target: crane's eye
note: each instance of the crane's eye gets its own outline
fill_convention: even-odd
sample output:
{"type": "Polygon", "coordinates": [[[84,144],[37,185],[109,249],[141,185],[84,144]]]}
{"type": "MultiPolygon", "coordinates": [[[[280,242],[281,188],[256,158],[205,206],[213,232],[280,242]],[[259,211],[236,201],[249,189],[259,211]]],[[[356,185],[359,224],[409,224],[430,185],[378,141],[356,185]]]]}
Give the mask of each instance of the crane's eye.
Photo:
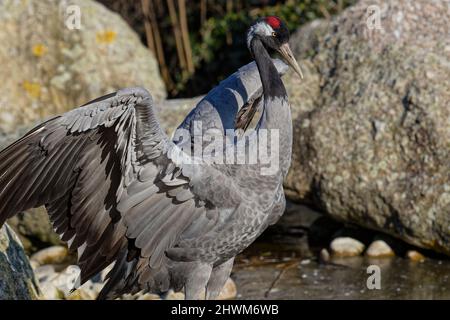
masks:
{"type": "Polygon", "coordinates": [[[276,37],[276,32],[272,32],[272,36],[275,37],[276,37]]]}

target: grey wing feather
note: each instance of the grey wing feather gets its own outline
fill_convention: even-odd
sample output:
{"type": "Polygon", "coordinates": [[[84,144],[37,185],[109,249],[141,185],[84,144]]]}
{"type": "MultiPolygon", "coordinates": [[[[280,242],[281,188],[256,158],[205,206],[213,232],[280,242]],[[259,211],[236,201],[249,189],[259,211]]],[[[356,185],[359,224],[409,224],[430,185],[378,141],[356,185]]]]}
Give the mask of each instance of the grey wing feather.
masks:
{"type": "MultiPolygon", "coordinates": [[[[151,97],[144,88],[130,88],[108,95],[46,122],[37,127],[0,153],[0,226],[10,216],[28,208],[45,205],[56,230],[71,247],[78,250],[82,283],[114,261],[118,261],[107,286],[101,296],[107,297],[109,289],[114,295],[141,280],[140,273],[148,274],[148,268],[161,268],[166,258],[164,252],[175,243],[185,229],[196,220],[210,222],[215,217],[207,214],[203,200],[198,199],[192,189],[195,174],[204,171],[195,169],[183,170],[182,163],[185,156],[168,138],[160,127],[153,110],[151,97]],[[127,261],[139,261],[139,271],[134,270],[135,264],[127,261]],[[130,276],[125,282],[118,279],[130,276]]],[[[206,232],[204,228],[197,232],[206,232]]]]}

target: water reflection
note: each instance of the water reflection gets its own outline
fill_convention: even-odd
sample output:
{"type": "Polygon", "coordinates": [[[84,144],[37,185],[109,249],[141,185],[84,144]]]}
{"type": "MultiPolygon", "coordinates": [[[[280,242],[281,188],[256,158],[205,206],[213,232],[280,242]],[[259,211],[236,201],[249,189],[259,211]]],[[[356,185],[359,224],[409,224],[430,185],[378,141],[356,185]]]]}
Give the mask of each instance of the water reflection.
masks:
{"type": "MultiPolygon", "coordinates": [[[[269,233],[263,237],[236,259],[236,263],[232,276],[236,282],[238,290],[238,299],[450,299],[450,261],[447,257],[437,258],[428,258],[422,262],[415,262],[405,258],[396,257],[375,259],[362,256],[350,258],[333,258],[327,263],[321,263],[317,258],[316,249],[311,249],[308,244],[307,232],[298,232],[304,227],[295,225],[294,232],[290,232],[283,227],[276,232],[269,233]],[[379,265],[381,276],[381,289],[368,289],[367,280],[369,275],[366,268],[371,265],[379,265]]],[[[293,225],[291,220],[288,225],[293,225]]]]}

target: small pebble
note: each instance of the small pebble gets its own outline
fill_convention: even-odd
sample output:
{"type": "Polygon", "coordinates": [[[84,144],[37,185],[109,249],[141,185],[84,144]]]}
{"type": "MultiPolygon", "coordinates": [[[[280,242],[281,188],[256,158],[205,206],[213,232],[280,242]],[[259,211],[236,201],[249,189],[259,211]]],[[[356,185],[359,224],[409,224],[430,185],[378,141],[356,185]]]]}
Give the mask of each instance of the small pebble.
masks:
{"type": "Polygon", "coordinates": [[[220,300],[228,300],[236,298],[237,294],[237,290],[235,282],[230,278],[229,277],[217,299],[220,300]]]}
{"type": "Polygon", "coordinates": [[[138,295],[140,296],[136,299],[139,300],[161,300],[160,296],[156,294],[144,293],[146,294],[138,295]]]}
{"type": "Polygon", "coordinates": [[[418,262],[422,262],[426,259],[425,258],[422,254],[415,250],[408,250],[406,254],[407,258],[408,258],[412,261],[418,262]]]}
{"type": "Polygon", "coordinates": [[[385,241],[381,240],[376,240],[371,243],[366,251],[366,256],[371,257],[377,258],[384,257],[391,257],[396,256],[394,252],[391,248],[385,241]]]}
{"type": "MultiPolygon", "coordinates": [[[[69,295],[71,290],[75,287],[78,287],[80,283],[79,282],[80,268],[75,265],[71,265],[64,269],[63,271],[59,272],[57,277],[53,281],[54,285],[67,296],[69,295]]],[[[97,293],[93,290],[94,286],[90,280],[81,287],[79,289],[84,291],[89,292],[88,296],[92,296],[96,297],[99,291],[99,289],[97,293]]]]}
{"type": "Polygon", "coordinates": [[[349,237],[338,237],[333,240],[330,245],[330,248],[333,254],[334,255],[342,257],[352,257],[361,255],[365,248],[364,244],[357,240],[349,237]]]}
{"type": "Polygon", "coordinates": [[[45,266],[40,266],[35,269],[34,272],[36,279],[40,282],[38,283],[51,282],[58,275],[53,265],[43,265],[45,266]]]}
{"type": "Polygon", "coordinates": [[[35,270],[41,265],[37,262],[32,260],[30,260],[30,261],[30,265],[34,271],[35,270]]]}

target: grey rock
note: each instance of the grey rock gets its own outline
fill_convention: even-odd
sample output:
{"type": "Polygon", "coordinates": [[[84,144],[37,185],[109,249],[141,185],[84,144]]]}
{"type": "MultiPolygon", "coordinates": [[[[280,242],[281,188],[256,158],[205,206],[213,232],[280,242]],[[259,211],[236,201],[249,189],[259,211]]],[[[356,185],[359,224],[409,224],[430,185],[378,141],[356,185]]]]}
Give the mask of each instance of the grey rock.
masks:
{"type": "Polygon", "coordinates": [[[103,286],[103,284],[97,283],[95,283],[91,281],[87,281],[83,286],[79,288],[75,291],[73,293],[69,293],[69,291],[65,289],[63,290],[65,293],[65,298],[69,300],[95,300],[97,297],[103,286]]]}
{"type": "Polygon", "coordinates": [[[31,267],[19,239],[14,233],[14,231],[5,224],[0,230],[0,300],[23,300],[36,299],[40,292],[31,267]]]}
{"type": "Polygon", "coordinates": [[[348,222],[390,234],[414,245],[450,254],[450,127],[449,123],[450,115],[450,41],[448,23],[450,16],[448,1],[363,0],[330,21],[316,21],[291,36],[296,55],[304,69],[305,78],[302,82],[290,72],[283,78],[287,85],[294,116],[294,142],[292,167],[285,183],[286,195],[294,201],[311,203],[339,221],[348,222]],[[381,8],[381,29],[368,29],[368,8],[371,4],[381,8]]]}

